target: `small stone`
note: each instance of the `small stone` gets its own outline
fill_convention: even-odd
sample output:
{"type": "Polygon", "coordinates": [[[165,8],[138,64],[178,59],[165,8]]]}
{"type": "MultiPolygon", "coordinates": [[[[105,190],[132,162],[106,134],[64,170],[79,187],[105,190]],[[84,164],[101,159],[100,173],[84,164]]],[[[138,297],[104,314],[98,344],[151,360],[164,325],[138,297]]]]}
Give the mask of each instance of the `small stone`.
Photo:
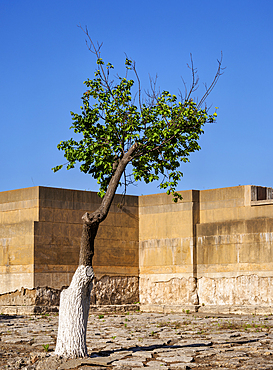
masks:
{"type": "Polygon", "coordinates": [[[38,361],[39,357],[36,355],[35,355],[30,358],[30,362],[33,364],[38,361]]]}

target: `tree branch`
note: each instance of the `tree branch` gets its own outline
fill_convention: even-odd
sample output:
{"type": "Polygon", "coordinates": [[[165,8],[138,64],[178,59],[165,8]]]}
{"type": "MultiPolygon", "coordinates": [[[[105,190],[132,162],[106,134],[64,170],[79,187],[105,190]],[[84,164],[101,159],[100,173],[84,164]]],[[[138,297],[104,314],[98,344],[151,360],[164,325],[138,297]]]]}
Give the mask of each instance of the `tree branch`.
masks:
{"type": "Polygon", "coordinates": [[[221,61],[217,60],[218,64],[218,68],[214,78],[209,88],[207,88],[205,93],[201,99],[197,106],[197,109],[199,109],[205,101],[208,96],[211,92],[215,86],[219,78],[223,73],[222,71],[226,68],[223,68],[222,65],[223,54],[221,50],[221,56],[220,60],[221,61]]]}
{"type": "Polygon", "coordinates": [[[133,154],[138,146],[135,142],[131,147],[124,155],[120,160],[118,165],[114,173],[111,178],[106,192],[104,196],[101,204],[98,210],[89,215],[89,213],[85,213],[82,218],[84,223],[88,225],[101,223],[107,216],[111,205],[122,175],[127,165],[133,158],[133,154]]]}

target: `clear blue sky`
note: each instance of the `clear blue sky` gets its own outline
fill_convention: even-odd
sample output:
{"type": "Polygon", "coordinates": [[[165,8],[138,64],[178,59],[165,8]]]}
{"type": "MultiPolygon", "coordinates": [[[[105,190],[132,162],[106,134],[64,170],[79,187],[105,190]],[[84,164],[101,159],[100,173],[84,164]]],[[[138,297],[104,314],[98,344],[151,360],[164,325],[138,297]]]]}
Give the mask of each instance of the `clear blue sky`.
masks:
{"type": "MultiPolygon", "coordinates": [[[[81,96],[84,90],[83,80],[92,78],[95,67],[95,60],[86,47],[84,34],[76,25],[87,26],[93,39],[104,43],[102,53],[104,59],[114,64],[116,71],[123,72],[124,52],[136,62],[143,87],[148,86],[148,75],[158,74],[160,89],[167,89],[176,94],[183,85],[180,76],[189,81],[190,75],[186,65],[191,52],[200,78],[200,96],[204,90],[202,83],[211,81],[217,68],[217,60],[223,50],[223,65],[227,68],[208,100],[208,105],[219,107],[217,124],[206,126],[201,141],[201,151],[193,154],[190,163],[182,166],[184,177],[177,189],[203,189],[250,184],[273,186],[272,157],[273,126],[272,121],[273,79],[273,3],[269,1],[237,0],[178,1],[82,0],[35,1],[31,0],[0,0],[1,50],[0,54],[1,114],[0,149],[1,158],[0,177],[0,191],[39,185],[57,187],[92,190],[97,190],[96,182],[89,176],[82,174],[76,169],[68,171],[64,169],[55,174],[50,170],[54,166],[64,162],[63,155],[55,148],[59,142],[72,137],[70,111],[80,112],[81,96]]],[[[159,192],[158,186],[141,184],[128,190],[132,194],[148,194],[159,192]]]]}

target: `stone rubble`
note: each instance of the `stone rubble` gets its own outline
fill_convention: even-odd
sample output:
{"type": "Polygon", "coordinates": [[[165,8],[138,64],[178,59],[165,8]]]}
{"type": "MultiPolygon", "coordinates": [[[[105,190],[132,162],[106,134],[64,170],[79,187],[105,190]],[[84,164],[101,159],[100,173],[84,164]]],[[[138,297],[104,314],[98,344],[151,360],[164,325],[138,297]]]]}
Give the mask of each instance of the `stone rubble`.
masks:
{"type": "Polygon", "coordinates": [[[90,313],[87,336],[88,358],[80,359],[65,359],[54,356],[54,351],[57,335],[58,317],[56,313],[26,316],[0,315],[0,369],[45,370],[86,370],[90,369],[137,370],[142,368],[153,369],[167,369],[171,370],[182,369],[244,369],[248,370],[261,369],[273,369],[273,316],[237,315],[222,315],[206,316],[200,313],[190,314],[166,314],[137,312],[117,313],[90,313]]]}

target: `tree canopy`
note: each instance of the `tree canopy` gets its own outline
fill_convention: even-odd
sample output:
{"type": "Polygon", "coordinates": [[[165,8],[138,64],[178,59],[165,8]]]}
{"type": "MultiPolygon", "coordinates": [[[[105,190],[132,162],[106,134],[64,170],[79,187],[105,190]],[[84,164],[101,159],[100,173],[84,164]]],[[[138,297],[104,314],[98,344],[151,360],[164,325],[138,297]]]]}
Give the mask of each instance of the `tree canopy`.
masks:
{"type": "MultiPolygon", "coordinates": [[[[218,61],[218,69],[213,81],[199,102],[193,100],[192,95],[198,85],[198,79],[192,62],[190,67],[192,74],[192,84],[188,93],[175,95],[167,91],[156,91],[156,80],[150,79],[151,90],[143,93],[135,62],[125,56],[125,76],[114,75],[114,66],[110,63],[105,63],[101,56],[101,45],[95,45],[86,30],[89,50],[95,54],[97,66],[93,79],[87,79],[84,83],[87,89],[83,94],[82,99],[81,114],[71,112],[73,123],[71,127],[76,134],[81,134],[81,139],[77,141],[73,138],[59,143],[57,147],[62,150],[67,161],[66,165],[67,169],[74,168],[76,162],[80,162],[80,170],[93,176],[99,184],[99,196],[104,196],[121,159],[130,151],[130,156],[129,160],[131,173],[127,175],[123,170],[125,188],[130,182],[143,180],[147,183],[159,180],[159,187],[166,190],[168,194],[172,193],[175,203],[181,196],[176,191],[177,184],[183,175],[180,169],[181,162],[189,162],[189,154],[200,149],[198,141],[203,131],[204,124],[215,122],[217,113],[209,114],[204,101],[215,85],[222,71],[221,61],[218,61]]],[[[61,169],[65,165],[60,165],[53,168],[55,172],[61,169]]]]}

